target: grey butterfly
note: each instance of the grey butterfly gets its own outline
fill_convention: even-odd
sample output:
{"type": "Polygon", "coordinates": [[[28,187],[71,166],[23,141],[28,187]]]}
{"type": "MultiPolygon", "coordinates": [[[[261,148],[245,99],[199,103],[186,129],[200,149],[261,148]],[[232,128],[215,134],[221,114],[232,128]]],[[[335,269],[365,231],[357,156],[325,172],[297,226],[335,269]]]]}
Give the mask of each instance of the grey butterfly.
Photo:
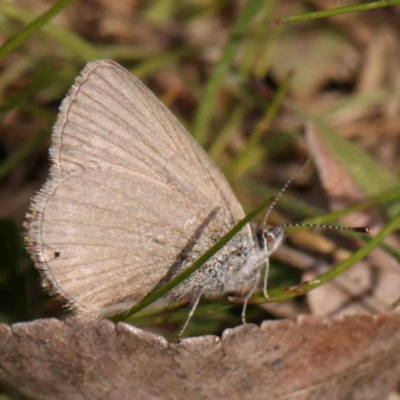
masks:
{"type": "MultiPolygon", "coordinates": [[[[119,65],[111,61],[94,61],[86,65],[62,103],[52,137],[50,178],[32,201],[25,225],[27,246],[50,292],[65,299],[70,309],[84,318],[93,319],[116,314],[129,308],[186,268],[244,217],[244,212],[224,176],[204,151],[169,111],[140,81],[119,65]]],[[[204,265],[167,295],[168,300],[189,300],[193,303],[188,321],[201,297],[213,298],[225,293],[246,294],[246,302],[259,281],[261,267],[283,239],[284,229],[280,227],[265,229],[255,239],[248,225],[204,265]]],[[[266,277],[264,291],[266,296],[266,277]]]]}

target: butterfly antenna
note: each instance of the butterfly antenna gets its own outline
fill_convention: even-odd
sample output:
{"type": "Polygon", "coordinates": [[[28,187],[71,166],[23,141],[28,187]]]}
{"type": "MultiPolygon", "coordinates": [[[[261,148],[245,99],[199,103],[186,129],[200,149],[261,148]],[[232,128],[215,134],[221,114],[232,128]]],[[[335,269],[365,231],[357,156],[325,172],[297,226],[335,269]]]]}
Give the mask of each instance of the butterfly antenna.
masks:
{"type": "MultiPolygon", "coordinates": [[[[297,227],[320,228],[345,231],[351,231],[359,233],[370,233],[370,229],[367,227],[349,227],[332,225],[320,224],[307,224],[296,223],[290,224],[279,225],[283,228],[292,227],[297,227]]],[[[271,204],[268,208],[264,217],[262,226],[265,226],[268,218],[273,209],[279,200],[290,185],[293,180],[299,175],[310,161],[310,156],[308,156],[306,160],[300,169],[296,171],[296,173],[291,176],[282,188],[271,204]]]]}
{"type": "Polygon", "coordinates": [[[370,233],[370,229],[367,227],[349,227],[332,225],[318,224],[307,224],[295,223],[293,224],[289,224],[279,225],[283,228],[292,227],[299,227],[318,228],[331,229],[336,230],[347,231],[351,231],[359,233],[370,233]]]}
{"type": "Polygon", "coordinates": [[[263,222],[262,226],[265,226],[270,213],[271,213],[273,209],[279,200],[290,185],[293,180],[298,176],[300,172],[302,172],[310,160],[310,156],[308,156],[306,160],[300,169],[296,171],[296,173],[291,176],[282,188],[271,204],[267,210],[263,220],[263,222]]]}

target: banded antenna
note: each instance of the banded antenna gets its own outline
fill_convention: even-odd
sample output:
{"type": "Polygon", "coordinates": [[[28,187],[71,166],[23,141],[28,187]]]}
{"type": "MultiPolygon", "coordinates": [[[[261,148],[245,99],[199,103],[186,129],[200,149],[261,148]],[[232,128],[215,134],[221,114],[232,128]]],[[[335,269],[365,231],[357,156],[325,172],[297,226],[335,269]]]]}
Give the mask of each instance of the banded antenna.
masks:
{"type": "MultiPolygon", "coordinates": [[[[295,227],[299,227],[320,228],[336,230],[347,231],[351,231],[359,233],[370,233],[370,229],[367,227],[349,227],[332,225],[322,224],[312,224],[292,223],[294,224],[289,224],[277,225],[282,228],[295,227]]],[[[288,180],[282,188],[271,204],[268,208],[264,217],[263,222],[261,226],[267,226],[267,219],[279,200],[285,192],[290,185],[293,180],[303,171],[305,167],[310,161],[310,156],[308,156],[302,167],[291,177],[288,180]]]]}

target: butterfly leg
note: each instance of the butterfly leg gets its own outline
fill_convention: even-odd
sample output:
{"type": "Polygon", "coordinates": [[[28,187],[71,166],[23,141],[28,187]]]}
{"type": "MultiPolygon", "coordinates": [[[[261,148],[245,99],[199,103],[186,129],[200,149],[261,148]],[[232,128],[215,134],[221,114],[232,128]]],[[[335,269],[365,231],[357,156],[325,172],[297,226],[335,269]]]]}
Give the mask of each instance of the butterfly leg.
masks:
{"type": "Polygon", "coordinates": [[[249,300],[254,292],[255,288],[256,288],[260,278],[260,271],[258,271],[254,278],[252,286],[250,290],[246,295],[244,298],[242,312],[241,316],[243,325],[246,325],[246,317],[247,305],[249,300]]]}
{"type": "Polygon", "coordinates": [[[176,340],[179,341],[179,340],[188,326],[189,322],[193,315],[197,307],[203,293],[204,289],[202,288],[197,294],[193,301],[191,303],[191,307],[187,318],[182,328],[177,336],[176,340]]]}
{"type": "Polygon", "coordinates": [[[269,300],[269,296],[267,292],[267,284],[269,272],[269,258],[267,257],[265,261],[264,271],[263,286],[263,294],[266,299],[269,300]]]}

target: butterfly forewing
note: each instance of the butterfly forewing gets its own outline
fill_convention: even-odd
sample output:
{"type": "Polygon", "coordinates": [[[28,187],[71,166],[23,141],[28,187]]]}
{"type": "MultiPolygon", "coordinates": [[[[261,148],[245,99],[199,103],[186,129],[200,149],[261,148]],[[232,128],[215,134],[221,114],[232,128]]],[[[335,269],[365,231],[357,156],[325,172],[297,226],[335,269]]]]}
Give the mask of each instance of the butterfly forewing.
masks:
{"type": "MultiPolygon", "coordinates": [[[[245,215],[224,177],[207,155],[162,103],[137,79],[120,66],[110,61],[96,61],[86,66],[63,102],[52,136],[53,145],[50,152],[52,163],[50,178],[33,200],[26,224],[28,245],[51,291],[67,299],[70,306],[82,315],[92,318],[133,305],[150,292],[183,257],[190,258],[205,250],[245,215]]],[[[243,233],[250,237],[250,229],[243,233]]]]}

